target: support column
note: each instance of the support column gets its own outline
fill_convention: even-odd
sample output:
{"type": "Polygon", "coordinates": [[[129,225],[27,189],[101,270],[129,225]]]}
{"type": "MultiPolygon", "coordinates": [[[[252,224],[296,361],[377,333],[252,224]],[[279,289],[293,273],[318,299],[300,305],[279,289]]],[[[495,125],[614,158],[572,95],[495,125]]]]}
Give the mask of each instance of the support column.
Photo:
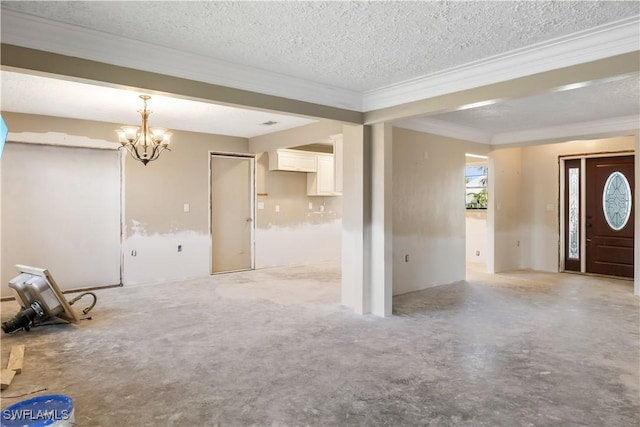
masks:
{"type": "Polygon", "coordinates": [[[371,312],[379,316],[390,316],[392,312],[392,277],[393,260],[392,255],[392,202],[392,126],[386,123],[372,125],[371,146],[371,222],[370,227],[371,241],[370,248],[371,312]]]}
{"type": "Polygon", "coordinates": [[[381,316],[390,316],[392,312],[392,172],[392,125],[383,123],[370,126],[345,126],[343,130],[343,185],[342,304],[361,314],[372,313],[381,316]]]}
{"type": "Polygon", "coordinates": [[[343,129],[343,198],[342,237],[342,304],[360,314],[370,313],[369,274],[369,239],[367,227],[370,221],[369,160],[369,126],[349,126],[345,125],[343,129]]]}

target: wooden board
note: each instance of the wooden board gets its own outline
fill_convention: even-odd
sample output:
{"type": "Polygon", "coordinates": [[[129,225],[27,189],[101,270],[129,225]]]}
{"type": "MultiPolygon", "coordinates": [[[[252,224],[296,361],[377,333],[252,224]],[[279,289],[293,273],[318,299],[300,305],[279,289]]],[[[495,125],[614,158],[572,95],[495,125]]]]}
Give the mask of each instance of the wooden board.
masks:
{"type": "Polygon", "coordinates": [[[16,373],[15,371],[8,369],[2,369],[0,372],[0,389],[3,390],[7,388],[11,383],[16,373]]]}
{"type": "Polygon", "coordinates": [[[9,360],[7,365],[7,369],[15,371],[16,374],[20,374],[22,370],[25,350],[25,345],[15,345],[11,347],[11,351],[9,356],[9,360]]]}

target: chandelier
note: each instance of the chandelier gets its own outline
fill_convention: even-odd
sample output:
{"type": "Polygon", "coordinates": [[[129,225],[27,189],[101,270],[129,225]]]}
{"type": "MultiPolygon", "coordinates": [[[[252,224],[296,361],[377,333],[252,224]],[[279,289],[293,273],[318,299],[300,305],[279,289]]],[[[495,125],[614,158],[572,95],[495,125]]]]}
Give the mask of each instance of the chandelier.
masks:
{"type": "Polygon", "coordinates": [[[159,158],[161,152],[165,150],[172,151],[168,148],[170,141],[171,134],[167,129],[158,127],[150,128],[148,121],[151,111],[147,109],[147,102],[151,97],[147,95],[139,95],[144,103],[144,108],[138,111],[142,117],[142,123],[141,128],[134,126],[124,126],[116,130],[119,140],[123,147],[127,149],[133,158],[141,162],[146,166],[148,162],[153,161],[159,158]]]}

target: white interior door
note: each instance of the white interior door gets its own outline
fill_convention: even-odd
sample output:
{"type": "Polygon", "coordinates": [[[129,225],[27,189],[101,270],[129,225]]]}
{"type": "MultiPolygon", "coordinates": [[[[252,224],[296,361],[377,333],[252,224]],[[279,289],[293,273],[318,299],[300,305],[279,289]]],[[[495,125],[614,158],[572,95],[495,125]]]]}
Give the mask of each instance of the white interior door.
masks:
{"type": "Polygon", "coordinates": [[[254,159],[250,157],[211,155],[211,222],[212,244],[212,273],[216,273],[251,269],[253,264],[253,224],[254,216],[253,211],[254,159]]]}

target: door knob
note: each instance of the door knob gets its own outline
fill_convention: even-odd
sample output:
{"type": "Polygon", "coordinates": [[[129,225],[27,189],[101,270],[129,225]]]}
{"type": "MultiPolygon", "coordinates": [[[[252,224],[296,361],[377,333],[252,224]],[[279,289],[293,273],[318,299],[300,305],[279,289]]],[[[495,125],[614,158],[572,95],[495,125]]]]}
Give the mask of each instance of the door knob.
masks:
{"type": "Polygon", "coordinates": [[[253,219],[252,218],[248,218],[247,217],[246,222],[252,222],[253,219]]]}

